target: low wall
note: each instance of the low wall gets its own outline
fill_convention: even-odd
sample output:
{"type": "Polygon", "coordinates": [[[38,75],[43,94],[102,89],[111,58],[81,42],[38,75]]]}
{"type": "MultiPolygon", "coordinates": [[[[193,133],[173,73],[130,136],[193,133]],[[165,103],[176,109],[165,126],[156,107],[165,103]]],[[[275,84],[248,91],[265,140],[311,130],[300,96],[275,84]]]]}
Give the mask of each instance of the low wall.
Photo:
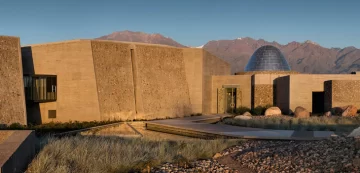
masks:
{"type": "Polygon", "coordinates": [[[27,130],[20,131],[15,131],[6,139],[0,144],[0,173],[17,173],[24,172],[29,164],[32,160],[36,153],[36,145],[38,141],[33,131],[27,130]]]}

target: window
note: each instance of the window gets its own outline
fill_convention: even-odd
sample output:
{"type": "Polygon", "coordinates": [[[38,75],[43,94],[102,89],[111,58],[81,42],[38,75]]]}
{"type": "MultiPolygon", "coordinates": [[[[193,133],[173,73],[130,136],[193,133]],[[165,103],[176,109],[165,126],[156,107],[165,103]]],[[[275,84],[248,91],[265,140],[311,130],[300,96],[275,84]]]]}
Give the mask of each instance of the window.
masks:
{"type": "Polygon", "coordinates": [[[56,118],[56,110],[48,110],[48,118],[53,119],[51,118],[56,118]]]}
{"type": "Polygon", "coordinates": [[[24,76],[25,97],[27,101],[42,102],[56,101],[57,97],[57,80],[56,75],[31,75],[33,76],[27,75],[29,76],[24,76]]]}

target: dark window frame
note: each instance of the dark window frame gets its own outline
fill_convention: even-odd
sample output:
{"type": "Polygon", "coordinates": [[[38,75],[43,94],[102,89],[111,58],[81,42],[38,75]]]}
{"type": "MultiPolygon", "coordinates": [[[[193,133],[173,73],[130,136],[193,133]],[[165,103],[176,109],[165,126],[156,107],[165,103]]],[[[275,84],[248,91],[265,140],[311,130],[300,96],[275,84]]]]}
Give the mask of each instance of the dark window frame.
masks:
{"type": "Polygon", "coordinates": [[[57,75],[38,74],[34,75],[23,75],[24,81],[25,98],[27,101],[40,102],[49,102],[56,101],[57,99],[57,75]]]}

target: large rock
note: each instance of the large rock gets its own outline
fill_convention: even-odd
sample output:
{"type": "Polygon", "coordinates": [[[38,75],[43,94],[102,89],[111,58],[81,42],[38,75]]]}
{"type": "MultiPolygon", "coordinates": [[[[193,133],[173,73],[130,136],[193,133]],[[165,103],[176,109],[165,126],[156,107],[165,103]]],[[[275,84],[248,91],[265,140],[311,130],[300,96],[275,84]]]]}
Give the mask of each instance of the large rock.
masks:
{"type": "Polygon", "coordinates": [[[295,108],[294,117],[297,118],[309,118],[310,116],[310,112],[304,108],[300,106],[299,106],[295,108]]]}
{"type": "Polygon", "coordinates": [[[350,137],[360,137],[360,127],[359,127],[355,129],[347,136],[350,137]]]}
{"type": "Polygon", "coordinates": [[[237,116],[235,116],[234,119],[247,120],[249,120],[253,118],[251,116],[239,115],[237,116]]]}
{"type": "Polygon", "coordinates": [[[275,116],[282,115],[280,108],[276,107],[268,107],[270,108],[266,109],[265,114],[265,116],[275,116]]]}
{"type": "Polygon", "coordinates": [[[242,115],[245,116],[250,116],[251,117],[252,116],[250,112],[246,112],[242,115]]]}
{"type": "Polygon", "coordinates": [[[353,116],[357,116],[357,107],[353,105],[348,105],[350,106],[343,107],[343,111],[344,110],[341,115],[342,116],[348,116],[352,117],[353,116]]]}

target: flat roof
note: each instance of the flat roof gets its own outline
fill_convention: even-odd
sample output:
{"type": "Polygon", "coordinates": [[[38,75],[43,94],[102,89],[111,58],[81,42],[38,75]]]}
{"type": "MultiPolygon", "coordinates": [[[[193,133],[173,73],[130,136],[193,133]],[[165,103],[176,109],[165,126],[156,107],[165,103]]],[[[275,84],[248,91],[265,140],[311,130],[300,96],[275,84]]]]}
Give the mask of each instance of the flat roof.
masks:
{"type": "MultiPolygon", "coordinates": [[[[88,39],[75,39],[71,40],[67,40],[54,42],[43,43],[35,44],[24,45],[20,47],[25,47],[42,46],[56,44],[71,43],[71,42],[88,41],[103,42],[118,43],[130,44],[139,45],[158,46],[163,47],[173,48],[180,49],[184,49],[181,47],[177,47],[160,44],[147,43],[137,42],[120,41],[112,40],[106,40],[88,39]]],[[[189,47],[184,47],[187,48],[189,47]]],[[[195,49],[194,47],[193,49],[195,49]]]]}

